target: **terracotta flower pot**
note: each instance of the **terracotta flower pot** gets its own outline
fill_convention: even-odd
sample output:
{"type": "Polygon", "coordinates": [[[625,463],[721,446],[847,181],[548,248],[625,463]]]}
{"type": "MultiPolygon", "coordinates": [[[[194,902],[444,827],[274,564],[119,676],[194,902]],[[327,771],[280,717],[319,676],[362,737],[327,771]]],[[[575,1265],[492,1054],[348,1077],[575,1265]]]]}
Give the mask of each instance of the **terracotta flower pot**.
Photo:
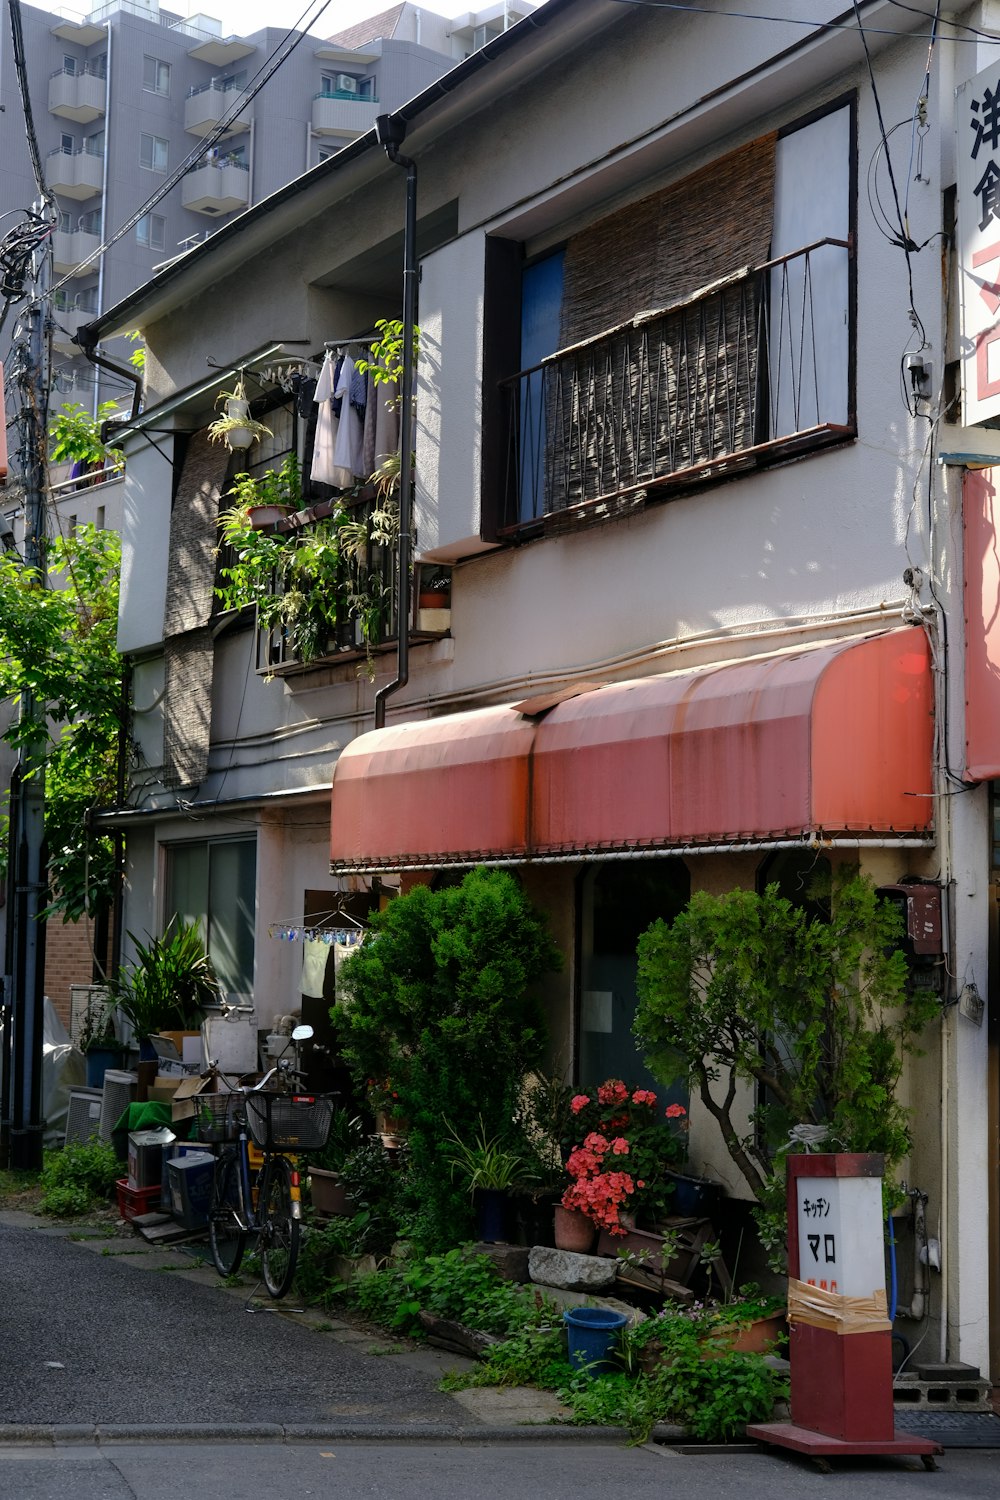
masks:
{"type": "Polygon", "coordinates": [[[587,1254],[592,1248],[596,1231],[592,1222],[582,1211],[565,1209],[560,1204],[554,1208],[554,1235],[556,1248],[576,1253],[587,1254]]]}

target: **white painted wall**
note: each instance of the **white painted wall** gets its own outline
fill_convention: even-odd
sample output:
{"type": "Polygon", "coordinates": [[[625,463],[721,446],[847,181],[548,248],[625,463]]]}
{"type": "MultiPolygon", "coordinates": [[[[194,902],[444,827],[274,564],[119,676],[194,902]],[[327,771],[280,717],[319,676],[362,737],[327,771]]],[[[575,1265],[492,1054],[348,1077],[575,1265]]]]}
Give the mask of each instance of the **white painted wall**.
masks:
{"type": "Polygon", "coordinates": [[[122,575],[117,648],[124,654],[158,648],[162,644],[169,536],[171,495],[169,458],[173,440],[161,434],[157,439],[159,450],[143,438],[132,438],[125,449],[127,470],[122,519],[122,575]]]}

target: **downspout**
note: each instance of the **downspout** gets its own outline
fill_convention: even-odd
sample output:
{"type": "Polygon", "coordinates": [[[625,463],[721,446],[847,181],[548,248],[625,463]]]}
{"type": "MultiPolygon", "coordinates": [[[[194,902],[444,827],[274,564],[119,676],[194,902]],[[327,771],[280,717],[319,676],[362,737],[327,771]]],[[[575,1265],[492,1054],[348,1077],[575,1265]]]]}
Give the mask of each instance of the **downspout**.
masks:
{"type": "Polygon", "coordinates": [[[401,393],[399,531],[397,609],[397,677],[376,692],[374,704],[375,729],[384,727],[386,699],[408,683],[408,664],[410,593],[412,451],[413,435],[413,346],[415,325],[417,270],[416,243],[416,204],[417,170],[415,162],[401,154],[398,149],[405,137],[406,125],[396,114],[376,117],[375,128],[377,141],[383,146],[390,161],[407,171],[404,240],[402,389],[401,393]]]}
{"type": "MultiPolygon", "coordinates": [[[[77,334],[74,339],[87,359],[96,366],[105,369],[130,382],[133,386],[132,407],[126,422],[132,423],[140,414],[143,382],[142,375],[132,368],[122,366],[96,353],[96,340],[83,328],[77,334]]],[[[118,418],[110,422],[106,422],[101,425],[100,436],[102,442],[106,442],[108,430],[118,424],[118,418]]]]}
{"type": "MultiPolygon", "coordinates": [[[[105,227],[108,216],[108,196],[110,137],[109,125],[111,110],[112,52],[112,27],[110,20],[106,22],[107,38],[105,92],[105,132],[102,175],[101,239],[103,244],[105,237],[105,227]]],[[[104,311],[104,297],[106,250],[102,250],[99,261],[98,276],[97,316],[101,316],[104,311]]],[[[100,403],[99,377],[95,387],[92,415],[96,422],[100,403]]]]}
{"type": "Polygon", "coordinates": [[[252,115],[249,124],[248,199],[248,208],[254,204],[255,138],[255,119],[252,115]]]}

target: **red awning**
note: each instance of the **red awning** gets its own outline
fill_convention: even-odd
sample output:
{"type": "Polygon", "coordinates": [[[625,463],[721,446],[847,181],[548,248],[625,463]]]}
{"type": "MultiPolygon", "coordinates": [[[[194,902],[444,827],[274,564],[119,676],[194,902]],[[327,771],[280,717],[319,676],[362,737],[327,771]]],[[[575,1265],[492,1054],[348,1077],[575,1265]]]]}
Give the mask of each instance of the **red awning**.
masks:
{"type": "Polygon", "coordinates": [[[535,722],[508,705],[363,734],[343,751],[334,772],[331,860],[335,869],[377,869],[538,858],[806,837],[925,835],[931,826],[932,691],[926,638],[915,628],[692,672],[668,674],[614,684],[562,701],[535,722]]]}

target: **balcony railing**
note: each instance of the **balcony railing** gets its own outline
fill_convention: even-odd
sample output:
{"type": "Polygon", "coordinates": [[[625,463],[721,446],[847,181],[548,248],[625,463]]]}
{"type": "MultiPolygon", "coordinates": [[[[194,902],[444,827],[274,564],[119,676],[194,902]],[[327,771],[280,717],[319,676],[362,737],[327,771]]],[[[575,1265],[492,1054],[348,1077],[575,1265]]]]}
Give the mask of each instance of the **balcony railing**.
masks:
{"type": "MultiPolygon", "coordinates": [[[[376,500],[350,506],[350,520],[369,522],[369,542],[364,555],[356,559],[341,552],[333,579],[328,576],[311,588],[309,579],[298,578],[296,586],[305,602],[293,611],[287,624],[258,629],[257,668],[260,672],[286,674],[314,665],[367,657],[396,642],[397,548],[373,543],[370,538],[371,512],[384,502],[376,500]],[[310,598],[318,608],[309,609],[310,598]]],[[[225,546],[219,552],[220,567],[228,566],[225,546]]]]}
{"type": "Polygon", "coordinates": [[[585,525],[641,506],[649,495],[772,462],[795,452],[854,434],[851,370],[853,344],[850,241],[826,239],[754,268],[744,268],[672,306],[638,314],[633,320],[557,353],[504,382],[507,446],[502,525],[507,529],[585,525]]]}

